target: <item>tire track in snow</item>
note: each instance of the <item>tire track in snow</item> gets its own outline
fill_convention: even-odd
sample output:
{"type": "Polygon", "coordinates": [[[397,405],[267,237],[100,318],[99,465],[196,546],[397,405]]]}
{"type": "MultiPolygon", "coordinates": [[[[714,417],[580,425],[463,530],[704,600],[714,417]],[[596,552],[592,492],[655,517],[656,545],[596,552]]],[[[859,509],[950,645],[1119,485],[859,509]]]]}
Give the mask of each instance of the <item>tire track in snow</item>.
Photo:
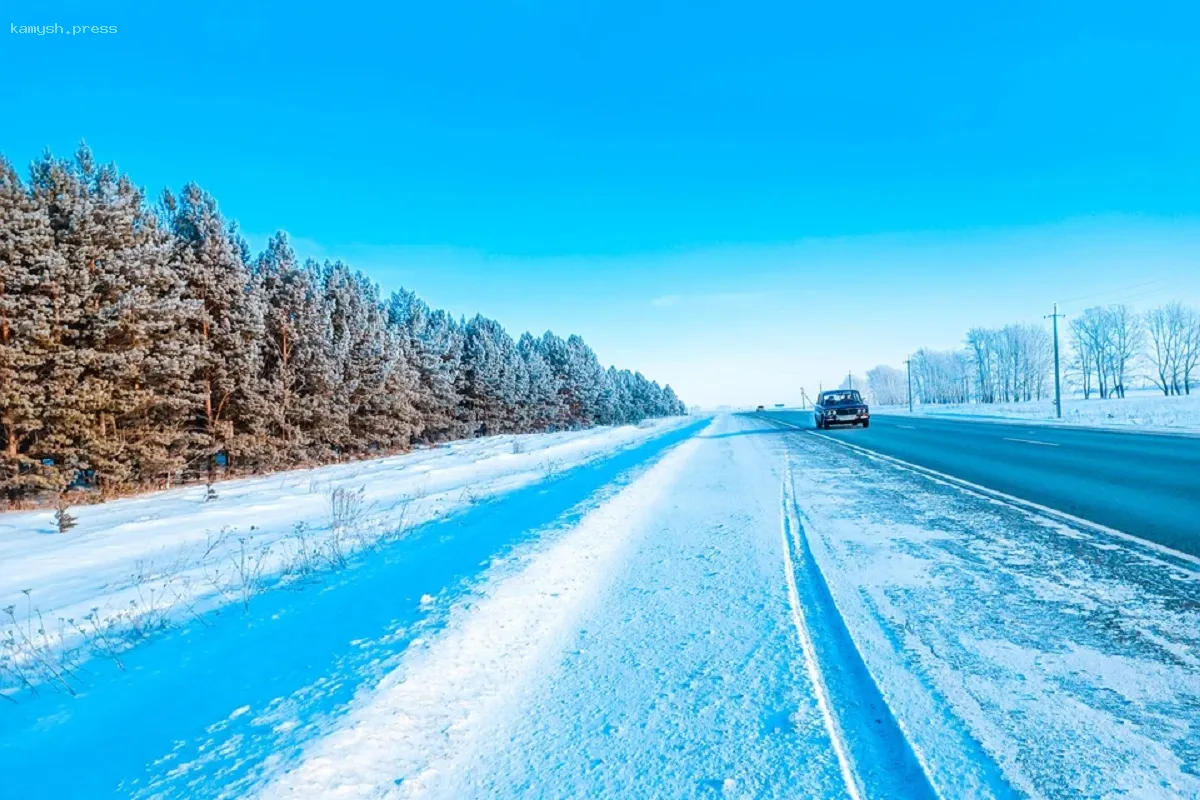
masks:
{"type": "Polygon", "coordinates": [[[486,588],[482,599],[459,610],[445,631],[426,647],[407,656],[403,665],[372,692],[364,696],[332,732],[312,745],[294,769],[281,775],[260,793],[261,798],[332,796],[345,797],[399,797],[424,795],[431,780],[455,769],[461,756],[475,746],[495,746],[476,736],[496,715],[521,713],[522,690],[544,662],[571,639],[566,633],[648,516],[663,497],[699,443],[693,437],[675,448],[635,481],[533,557],[525,569],[486,588]]]}
{"type": "Polygon", "coordinates": [[[857,800],[868,798],[903,798],[913,800],[938,797],[924,768],[883,697],[853,641],[810,550],[796,511],[789,463],[781,490],[781,539],[791,613],[806,660],[806,664],[849,796],[857,800]]]}
{"type": "Polygon", "coordinates": [[[781,516],[781,540],[789,602],[794,626],[798,634],[805,659],[805,664],[823,720],[831,742],[848,795],[854,800],[862,800],[862,790],[849,755],[849,749],[842,734],[840,725],[834,716],[828,690],[816,653],[799,596],[789,541],[789,524],[787,486],[786,481],[781,487],[784,512],[781,516]]]}

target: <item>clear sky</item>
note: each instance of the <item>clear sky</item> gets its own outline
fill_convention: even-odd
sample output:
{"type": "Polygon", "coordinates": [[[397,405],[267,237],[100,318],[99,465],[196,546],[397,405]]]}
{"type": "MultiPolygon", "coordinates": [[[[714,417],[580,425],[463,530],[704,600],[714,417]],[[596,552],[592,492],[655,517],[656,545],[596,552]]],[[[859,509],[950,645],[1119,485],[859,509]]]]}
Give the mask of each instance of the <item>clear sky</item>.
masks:
{"type": "Polygon", "coordinates": [[[957,347],[968,325],[1040,320],[1058,300],[1069,314],[1095,303],[1127,301],[1140,308],[1174,298],[1200,304],[1200,7],[1190,2],[808,3],[493,0],[426,3],[86,2],[16,0],[5,5],[4,25],[116,25],[116,34],[2,35],[0,50],[0,151],[22,165],[46,147],[67,155],[81,138],[153,192],[194,179],[211,192],[258,246],[275,228],[288,230],[304,254],[343,257],[390,289],[404,284],[456,314],[486,313],[511,328],[582,333],[604,360],[673,384],[687,401],[703,404],[781,402],[882,362],[896,364],[918,346],[957,347]]]}

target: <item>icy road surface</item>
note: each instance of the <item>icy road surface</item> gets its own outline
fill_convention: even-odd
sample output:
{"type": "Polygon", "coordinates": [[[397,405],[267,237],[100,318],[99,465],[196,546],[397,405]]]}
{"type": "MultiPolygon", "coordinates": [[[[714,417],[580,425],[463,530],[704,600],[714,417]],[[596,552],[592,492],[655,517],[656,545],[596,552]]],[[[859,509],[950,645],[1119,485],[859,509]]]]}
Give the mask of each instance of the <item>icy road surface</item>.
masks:
{"type": "Polygon", "coordinates": [[[1200,590],[1195,559],[1089,526],[1047,517],[818,435],[745,416],[724,416],[684,428],[428,524],[322,583],[258,597],[246,613],[223,614],[129,650],[122,666],[96,662],[86,690],[74,698],[48,691],[0,706],[0,797],[803,797],[1197,797],[1200,789],[1200,590]]]}

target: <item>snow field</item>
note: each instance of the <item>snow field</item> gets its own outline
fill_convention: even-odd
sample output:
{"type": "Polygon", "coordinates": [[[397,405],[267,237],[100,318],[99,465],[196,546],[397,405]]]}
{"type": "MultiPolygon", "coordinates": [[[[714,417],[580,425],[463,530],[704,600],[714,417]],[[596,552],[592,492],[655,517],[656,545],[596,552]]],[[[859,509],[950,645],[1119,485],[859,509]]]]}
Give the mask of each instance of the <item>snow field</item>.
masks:
{"type": "MultiPolygon", "coordinates": [[[[170,502],[101,506],[80,527],[104,540],[103,513],[133,541],[141,524],[182,531],[191,511],[217,515],[223,502],[252,514],[286,544],[291,520],[309,522],[328,562],[341,523],[352,553],[404,529],[405,522],[465,509],[477,497],[522,484],[528,489],[420,531],[313,592],[277,592],[210,630],[195,625],[130,654],[131,670],[75,699],[59,695],[14,707],[12,740],[0,742],[0,757],[18,786],[40,785],[37,768],[122,723],[156,730],[127,732],[119,750],[97,754],[88,771],[123,778],[123,794],[141,797],[524,797],[528,796],[959,797],[1200,796],[1200,744],[1193,729],[1200,712],[1200,577],[1194,558],[802,431],[774,426],[753,415],[726,415],[540,486],[550,460],[573,464],[645,441],[663,428],[498,439],[321,471],[321,488],[305,492],[306,472],[221,486],[219,501],[202,503],[203,488],[158,495],[170,502]],[[197,689],[187,726],[146,712],[183,685],[197,689]],[[335,490],[359,491],[367,511],[337,520],[330,504],[335,490]],[[135,516],[161,509],[163,521],[135,516]]],[[[31,545],[68,543],[71,537],[27,529],[31,545]]],[[[116,540],[92,553],[125,565],[116,540]]],[[[300,578],[285,565],[270,576],[276,583],[300,578]]],[[[241,547],[223,540],[225,558],[237,558],[241,547]]],[[[226,562],[184,561],[211,570],[226,562]]],[[[212,590],[212,604],[237,600],[212,590]]]]}
{"type": "Polygon", "coordinates": [[[503,572],[481,588],[478,596],[454,611],[445,632],[407,657],[404,665],[372,691],[364,693],[331,732],[307,749],[300,764],[265,787],[258,796],[262,799],[296,797],[407,797],[424,795],[430,782],[453,772],[455,762],[490,716],[519,713],[520,695],[537,667],[567,641],[572,625],[616,560],[645,523],[647,514],[662,500],[699,443],[693,437],[666,455],[631,485],[598,507],[546,548],[533,554],[518,573],[503,572]]]}
{"type": "Polygon", "coordinates": [[[277,583],[308,578],[324,570],[345,567],[353,554],[383,545],[414,525],[461,510],[484,498],[543,480],[561,471],[632,446],[691,421],[685,417],[640,425],[536,435],[502,436],[457,442],[399,456],[218,483],[216,499],[206,503],[204,486],[188,487],[73,509],[79,525],[67,534],[56,533],[51,510],[0,514],[0,692],[45,684],[74,692],[74,670],[95,654],[119,660],[122,650],[159,630],[227,604],[247,604],[255,594],[277,583]]]}
{"type": "Polygon", "coordinates": [[[795,435],[789,448],[797,479],[797,503],[816,558],[859,649],[935,780],[957,779],[963,753],[978,752],[977,766],[995,762],[1010,786],[1029,796],[1061,798],[1119,793],[1148,798],[1200,795],[1200,751],[1191,724],[1200,708],[1200,582],[1193,561],[1092,527],[1075,525],[897,467],[814,436],[795,435]]]}
{"type": "Polygon", "coordinates": [[[774,432],[746,428],[742,420],[725,415],[693,439],[694,451],[667,491],[655,499],[620,554],[592,579],[598,585],[567,631],[538,664],[506,710],[484,719],[450,768],[431,776],[420,795],[437,798],[486,797],[849,797],[820,712],[791,617],[780,545],[780,457],[763,446],[774,432]]]}
{"type": "MultiPolygon", "coordinates": [[[[1158,391],[1140,390],[1129,392],[1125,398],[1097,399],[1063,398],[1063,419],[1056,419],[1053,399],[1018,403],[928,405],[914,407],[913,415],[981,417],[1032,423],[1077,425],[1095,427],[1194,433],[1200,433],[1200,392],[1181,396],[1167,396],[1158,391]]],[[[893,415],[908,415],[907,406],[879,406],[872,409],[877,413],[893,415]]]]}

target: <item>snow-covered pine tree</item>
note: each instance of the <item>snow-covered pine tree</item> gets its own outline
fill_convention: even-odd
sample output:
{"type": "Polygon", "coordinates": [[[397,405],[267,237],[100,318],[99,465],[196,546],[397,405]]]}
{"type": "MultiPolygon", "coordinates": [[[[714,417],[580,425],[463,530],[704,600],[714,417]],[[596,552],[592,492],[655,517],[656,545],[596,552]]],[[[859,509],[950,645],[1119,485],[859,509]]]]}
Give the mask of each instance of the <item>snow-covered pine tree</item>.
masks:
{"type": "Polygon", "coordinates": [[[557,380],[550,365],[544,356],[538,339],[526,331],[517,342],[517,351],[522,364],[521,372],[523,379],[521,388],[522,404],[522,430],[531,431],[546,430],[562,423],[563,413],[557,380]]]}
{"type": "Polygon", "coordinates": [[[595,354],[579,335],[572,335],[567,340],[566,345],[568,353],[568,381],[571,385],[577,406],[575,413],[575,424],[585,426],[596,424],[604,417],[607,398],[606,375],[595,354]]]}
{"type": "Polygon", "coordinates": [[[188,435],[182,414],[189,401],[186,383],[181,378],[188,369],[189,352],[178,331],[186,311],[179,283],[169,266],[167,239],[143,204],[142,193],[111,166],[97,167],[87,146],[81,146],[73,162],[56,161],[48,155],[33,166],[33,197],[46,208],[64,270],[49,277],[53,319],[44,364],[47,405],[45,411],[46,435],[38,447],[73,478],[75,467],[93,475],[102,489],[116,489],[139,480],[168,481],[185,463],[188,435]]]}
{"type": "Polygon", "coordinates": [[[559,428],[568,428],[578,424],[581,408],[577,387],[573,384],[571,365],[571,353],[568,349],[565,341],[550,331],[546,331],[537,341],[540,352],[550,369],[558,396],[557,403],[559,414],[555,423],[559,428]]]}
{"type": "Polygon", "coordinates": [[[335,445],[344,452],[366,452],[404,447],[410,443],[416,427],[417,417],[413,404],[417,376],[405,357],[400,337],[389,328],[376,285],[360,273],[354,272],[339,261],[324,266],[324,292],[330,307],[332,346],[338,378],[335,420],[340,438],[335,445]]]}
{"type": "Polygon", "coordinates": [[[211,474],[218,452],[240,470],[279,467],[404,447],[413,441],[435,441],[476,432],[521,431],[626,421],[683,410],[673,392],[628,371],[604,370],[581,337],[523,336],[515,343],[497,322],[481,317],[464,323],[401,290],[381,305],[375,284],[340,263],[300,265],[282,233],[253,262],[236,229],[221,218],[213,199],[191,184],[177,197],[165,193],[160,217],[148,210],[141,192],[112,166],[97,167],[86,146],[70,161],[46,155],[33,164],[28,189],[0,158],[0,491],[10,501],[44,489],[60,492],[80,477],[107,489],[211,474]]]}
{"type": "Polygon", "coordinates": [[[411,292],[400,290],[392,294],[387,305],[388,325],[399,333],[404,345],[404,351],[419,376],[420,385],[413,401],[421,419],[421,428],[416,436],[426,442],[438,441],[460,435],[465,429],[459,414],[460,399],[457,390],[457,378],[461,365],[463,337],[459,324],[445,311],[433,311],[411,292]]]}
{"type": "Polygon", "coordinates": [[[93,454],[93,467],[102,478],[120,465],[122,483],[150,482],[154,485],[169,485],[185,470],[194,438],[187,417],[199,398],[190,380],[200,350],[188,335],[189,322],[196,314],[200,303],[185,297],[183,282],[172,267],[170,237],[145,204],[143,193],[111,165],[98,168],[91,186],[96,252],[93,297],[98,303],[92,328],[94,349],[100,357],[91,388],[107,397],[107,408],[98,409],[100,460],[93,454]]]}
{"type": "Polygon", "coordinates": [[[465,325],[461,366],[457,382],[465,419],[474,433],[484,435],[513,430],[518,402],[518,357],[515,343],[498,322],[477,315],[465,325]]]}
{"type": "Polygon", "coordinates": [[[668,384],[663,387],[664,407],[663,416],[678,416],[686,414],[686,407],[676,394],[671,386],[668,384]]]}
{"type": "Polygon", "coordinates": [[[54,307],[52,276],[62,273],[63,266],[57,254],[46,208],[35,202],[8,161],[0,155],[0,495],[12,503],[26,493],[52,488],[61,482],[55,471],[48,473],[31,453],[45,427],[45,403],[44,368],[47,358],[46,345],[50,338],[54,307]]]}
{"type": "Polygon", "coordinates": [[[272,237],[265,252],[258,258],[254,270],[254,284],[264,303],[264,332],[262,368],[262,392],[270,410],[269,438],[265,443],[272,452],[274,463],[292,465],[336,456],[335,447],[326,434],[334,416],[336,374],[331,342],[329,304],[322,295],[316,264],[299,265],[284,232],[272,237]]]}
{"type": "Polygon", "coordinates": [[[86,188],[69,161],[55,159],[48,151],[31,166],[30,192],[36,211],[49,227],[52,239],[49,255],[40,265],[33,289],[23,299],[37,319],[37,380],[40,391],[40,419],[35,441],[29,442],[27,454],[37,463],[36,470],[43,480],[61,490],[74,477],[74,465],[86,460],[86,431],[93,426],[80,385],[85,366],[92,361],[91,342],[85,337],[85,317],[91,306],[92,256],[88,226],[91,201],[86,188]]]}
{"type": "Polygon", "coordinates": [[[608,383],[611,389],[612,424],[627,424],[639,421],[632,407],[632,398],[630,392],[628,380],[629,375],[627,371],[617,370],[615,366],[610,366],[608,373],[608,383]]]}
{"type": "Polygon", "coordinates": [[[167,191],[163,197],[164,214],[172,235],[172,265],[182,281],[184,298],[195,303],[195,313],[188,318],[186,332],[196,351],[190,383],[199,402],[189,411],[189,428],[195,439],[194,469],[206,472],[217,452],[225,452],[234,462],[243,466],[255,464],[257,448],[262,447],[264,408],[260,394],[261,363],[264,328],[264,310],[260,295],[251,290],[251,277],[244,242],[220,214],[215,200],[196,185],[187,183],[177,199],[167,191]]]}

